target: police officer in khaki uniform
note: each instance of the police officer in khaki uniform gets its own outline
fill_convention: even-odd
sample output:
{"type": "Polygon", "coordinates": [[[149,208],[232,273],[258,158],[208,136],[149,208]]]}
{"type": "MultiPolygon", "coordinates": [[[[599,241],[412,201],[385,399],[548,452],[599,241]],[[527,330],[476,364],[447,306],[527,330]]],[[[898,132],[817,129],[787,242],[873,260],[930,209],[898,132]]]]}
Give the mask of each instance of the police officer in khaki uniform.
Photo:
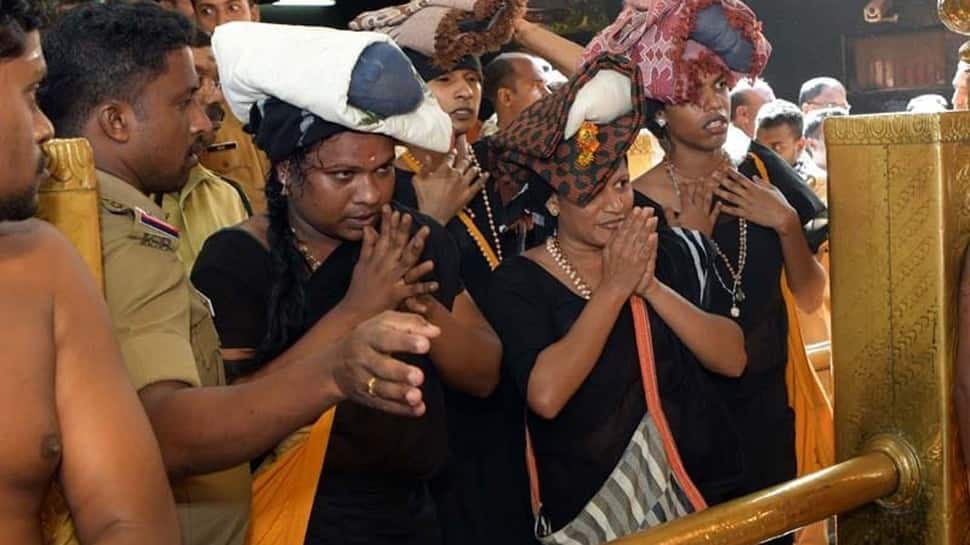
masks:
{"type": "Polygon", "coordinates": [[[147,195],[176,192],[183,188],[202,148],[201,135],[212,127],[194,96],[199,86],[189,47],[192,25],[185,17],[152,3],[99,3],[79,7],[60,18],[43,38],[48,56],[48,75],[38,95],[40,106],[64,137],[86,137],[91,143],[99,173],[106,299],[128,372],[153,427],[175,495],[184,545],[243,545],[248,531],[251,483],[247,464],[345,398],[395,414],[417,416],[424,413],[420,370],[389,358],[391,352],[426,352],[438,330],[417,316],[388,313],[355,327],[341,328],[325,320],[309,331],[301,344],[268,363],[273,372],[243,384],[226,385],[218,340],[208,303],[191,285],[177,256],[180,240],[176,229],[161,219],[162,211],[147,195]]]}
{"type": "MultiPolygon", "coordinates": [[[[191,274],[192,267],[206,239],[218,230],[241,223],[252,215],[252,207],[245,192],[240,184],[216,173],[199,163],[191,170],[188,182],[177,192],[154,196],[154,201],[162,207],[165,220],[178,230],[181,240],[178,253],[187,273],[191,274]]],[[[208,149],[217,140],[216,130],[221,126],[225,115],[221,106],[224,100],[221,90],[217,65],[211,46],[211,38],[203,31],[196,28],[191,45],[194,67],[198,75],[200,85],[195,97],[213,125],[213,130],[205,131],[201,137],[202,142],[208,149]]]]}
{"type": "MultiPolygon", "coordinates": [[[[270,166],[267,156],[255,146],[251,135],[244,130],[243,125],[233,114],[220,95],[221,121],[214,139],[200,158],[203,165],[210,170],[239,183],[242,187],[256,214],[266,213],[265,182],[270,166]]],[[[219,25],[233,21],[260,21],[259,5],[254,0],[193,0],[197,25],[205,32],[212,33],[219,25]]]]}
{"type": "MultiPolygon", "coordinates": [[[[149,198],[123,180],[99,170],[98,178],[101,201],[101,221],[106,297],[132,383],[137,391],[154,384],[173,381],[192,387],[224,386],[226,382],[219,350],[220,346],[207,301],[191,286],[178,255],[180,241],[178,231],[160,219],[163,213],[149,198]]],[[[242,464],[226,471],[183,478],[172,483],[185,542],[197,544],[242,544],[245,538],[249,511],[250,477],[248,465],[242,464]]]]}

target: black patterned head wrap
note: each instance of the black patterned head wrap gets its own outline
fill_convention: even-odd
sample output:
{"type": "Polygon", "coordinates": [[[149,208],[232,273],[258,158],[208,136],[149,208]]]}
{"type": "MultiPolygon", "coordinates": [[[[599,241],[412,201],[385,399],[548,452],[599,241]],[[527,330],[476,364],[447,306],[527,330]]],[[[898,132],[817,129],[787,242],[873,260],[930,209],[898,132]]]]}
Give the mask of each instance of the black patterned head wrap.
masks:
{"type": "Polygon", "coordinates": [[[326,121],[310,112],[289,104],[274,97],[269,97],[259,102],[252,107],[250,115],[250,122],[247,128],[254,136],[254,140],[257,146],[264,151],[273,163],[286,159],[296,152],[343,132],[352,130],[342,125],[326,121]]]}
{"type": "Polygon", "coordinates": [[[466,69],[474,71],[481,75],[483,71],[480,57],[475,55],[467,55],[458,59],[450,69],[446,70],[433,62],[432,58],[412,49],[406,47],[402,50],[409,59],[419,75],[424,81],[429,82],[449,72],[466,69]]]}

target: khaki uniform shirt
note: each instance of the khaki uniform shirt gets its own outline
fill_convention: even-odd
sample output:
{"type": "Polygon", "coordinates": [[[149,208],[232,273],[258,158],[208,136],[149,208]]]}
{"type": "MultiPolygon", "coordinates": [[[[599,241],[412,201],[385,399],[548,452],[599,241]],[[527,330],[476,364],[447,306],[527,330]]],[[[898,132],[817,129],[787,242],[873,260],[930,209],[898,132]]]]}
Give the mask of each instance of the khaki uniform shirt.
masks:
{"type": "Polygon", "coordinates": [[[241,185],[253,207],[253,212],[258,215],[266,212],[265,185],[266,176],[271,165],[266,155],[255,146],[252,136],[243,129],[243,124],[229,111],[216,137],[216,144],[236,144],[232,148],[219,151],[208,151],[201,156],[201,163],[207,168],[225,177],[236,181],[241,185]]]}
{"type": "MultiPolygon", "coordinates": [[[[98,178],[101,201],[100,214],[105,275],[105,296],[131,381],[137,390],[161,381],[178,381],[193,387],[225,385],[219,342],[208,302],[191,285],[177,256],[179,241],[177,232],[159,219],[163,213],[148,197],[116,177],[99,171],[98,178]]],[[[185,545],[243,545],[248,525],[251,488],[251,478],[247,465],[226,471],[182,479],[173,488],[185,545]]]]}
{"type": "Polygon", "coordinates": [[[190,274],[195,261],[207,238],[221,229],[239,224],[250,217],[244,195],[231,183],[199,164],[191,172],[189,181],[180,192],[165,195],[161,202],[165,220],[179,231],[178,255],[185,267],[186,272],[190,274]]]}

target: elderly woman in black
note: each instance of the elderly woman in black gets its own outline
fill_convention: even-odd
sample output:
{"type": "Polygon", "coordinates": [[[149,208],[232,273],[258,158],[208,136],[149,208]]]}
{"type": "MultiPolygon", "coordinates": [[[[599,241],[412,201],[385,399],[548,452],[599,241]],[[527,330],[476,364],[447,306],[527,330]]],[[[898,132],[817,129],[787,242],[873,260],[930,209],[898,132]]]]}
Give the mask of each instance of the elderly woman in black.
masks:
{"type": "MultiPolygon", "coordinates": [[[[495,387],[501,348],[497,338],[461,285],[455,246],[441,227],[416,212],[390,208],[395,176],[393,167],[395,138],[445,148],[448,139],[436,139],[443,113],[426,97],[406,58],[397,47],[372,35],[241,23],[218,30],[213,40],[228,98],[237,112],[246,112],[257,143],[274,163],[267,182],[268,214],[216,234],[207,242],[193,272],[193,282],[211,298],[228,368],[241,381],[255,373],[273,373],[264,363],[293,344],[317,321],[326,322],[333,337],[382,310],[404,307],[421,312],[442,331],[426,356],[410,360],[424,372],[422,417],[397,417],[352,403],[341,403],[337,408],[305,542],[333,544],[435,544],[440,539],[427,484],[447,456],[442,382],[473,395],[486,396],[495,387]],[[286,50],[295,40],[302,44],[303,62],[278,58],[272,53],[286,50]],[[308,85],[315,69],[336,79],[332,87],[308,85]],[[357,53],[346,66],[334,60],[348,50],[357,53]]],[[[368,394],[381,399],[392,385],[375,376],[368,384],[368,394]]]]}
{"type": "Polygon", "coordinates": [[[506,261],[495,274],[486,309],[504,344],[504,365],[524,400],[535,463],[532,473],[538,537],[544,543],[602,543],[704,508],[706,493],[738,475],[738,443],[722,406],[712,392],[704,369],[737,377],[746,367],[741,330],[729,320],[704,311],[704,290],[697,290],[696,266],[689,248],[647,209],[635,207],[625,157],[643,120],[639,73],[628,61],[605,57],[596,60],[568,85],[529,108],[497,140],[500,177],[550,184],[557,196],[560,230],[546,244],[506,261]],[[584,90],[604,89],[604,85],[633,96],[633,110],[608,123],[570,106],[602,104],[584,90]]]}

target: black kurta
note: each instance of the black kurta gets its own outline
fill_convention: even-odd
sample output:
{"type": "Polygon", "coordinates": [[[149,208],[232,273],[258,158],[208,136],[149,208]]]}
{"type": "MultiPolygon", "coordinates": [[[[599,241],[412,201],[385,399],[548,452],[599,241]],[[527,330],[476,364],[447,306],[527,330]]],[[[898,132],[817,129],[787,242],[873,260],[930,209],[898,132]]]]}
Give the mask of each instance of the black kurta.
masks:
{"type": "MultiPolygon", "coordinates": [[[[441,468],[448,454],[443,393],[439,376],[429,357],[407,355],[400,358],[423,369],[426,377],[423,392],[428,411],[421,419],[392,416],[348,401],[338,406],[307,536],[307,544],[360,543],[434,543],[437,531],[433,509],[427,497],[427,481],[441,468]]],[[[191,275],[195,285],[212,300],[221,341],[224,348],[251,348],[259,346],[267,330],[267,305],[271,281],[271,257],[261,242],[240,229],[227,229],[214,234],[206,243],[191,275]]],[[[306,282],[306,312],[303,331],[307,330],[345,297],[360,250],[360,243],[342,243],[306,282]]],[[[461,289],[457,254],[449,236],[430,219],[416,214],[416,226],[429,225],[433,228],[422,258],[435,261],[434,279],[441,285],[435,297],[449,309],[461,289]]]]}

